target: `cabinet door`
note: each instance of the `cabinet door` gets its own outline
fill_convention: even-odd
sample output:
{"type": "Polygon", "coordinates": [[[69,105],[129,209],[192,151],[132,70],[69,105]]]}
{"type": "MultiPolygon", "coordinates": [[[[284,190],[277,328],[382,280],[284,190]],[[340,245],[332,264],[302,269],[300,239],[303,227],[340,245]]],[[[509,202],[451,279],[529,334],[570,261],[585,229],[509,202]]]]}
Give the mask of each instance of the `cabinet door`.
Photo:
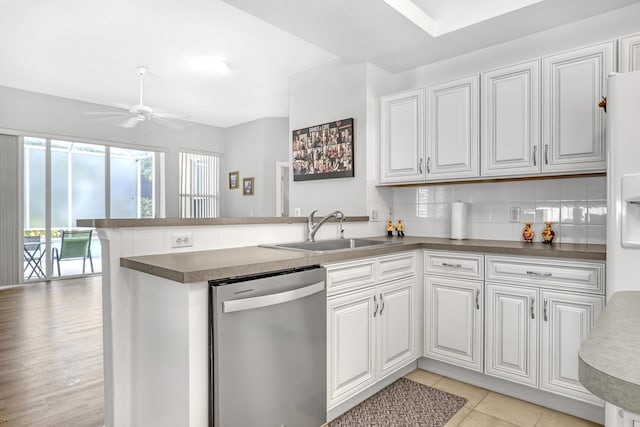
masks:
{"type": "Polygon", "coordinates": [[[442,278],[433,276],[425,276],[425,356],[471,369],[482,372],[483,316],[483,282],[457,279],[442,278]]]}
{"type": "Polygon", "coordinates": [[[540,129],[540,61],[533,61],[488,72],[482,74],[482,100],[481,117],[482,129],[481,148],[482,157],[481,176],[521,175],[540,172],[539,153],[540,129]]]}
{"type": "Polygon", "coordinates": [[[614,41],[543,58],[543,153],[542,172],[585,172],[606,169],[605,150],[605,112],[597,105],[605,94],[606,78],[614,69],[615,51],[614,41]]]}
{"type": "Polygon", "coordinates": [[[425,177],[424,158],[424,89],[420,89],[387,96],[381,98],[381,125],[380,134],[381,183],[408,182],[423,181],[425,177]]]}
{"type": "Polygon", "coordinates": [[[427,179],[450,179],[474,177],[479,176],[478,152],[479,148],[479,106],[478,75],[465,78],[430,87],[428,91],[428,116],[427,161],[426,159],[427,179]]]}
{"type": "Polygon", "coordinates": [[[416,359],[415,338],[415,332],[417,319],[416,312],[415,289],[415,278],[408,278],[379,287],[379,308],[377,316],[378,320],[379,339],[377,340],[379,347],[379,365],[378,380],[416,359]]]}
{"type": "Polygon", "coordinates": [[[619,71],[622,72],[630,72],[640,70],[640,33],[620,38],[620,48],[619,71]]]}
{"type": "Polygon", "coordinates": [[[604,305],[604,297],[546,291],[542,291],[542,302],[543,306],[542,323],[541,358],[541,389],[564,395],[595,404],[602,404],[601,399],[593,395],[582,386],[578,378],[578,352],[581,344],[586,338],[602,310],[604,305]]]}
{"type": "Polygon", "coordinates": [[[526,385],[537,387],[538,383],[538,319],[538,290],[530,288],[507,286],[487,283],[486,288],[486,309],[485,374],[503,378],[526,385]]]}
{"type": "Polygon", "coordinates": [[[329,366],[327,370],[328,378],[328,407],[332,407],[349,397],[364,389],[375,382],[375,334],[374,313],[375,305],[374,300],[375,288],[327,299],[327,331],[328,335],[327,358],[329,366]]]}

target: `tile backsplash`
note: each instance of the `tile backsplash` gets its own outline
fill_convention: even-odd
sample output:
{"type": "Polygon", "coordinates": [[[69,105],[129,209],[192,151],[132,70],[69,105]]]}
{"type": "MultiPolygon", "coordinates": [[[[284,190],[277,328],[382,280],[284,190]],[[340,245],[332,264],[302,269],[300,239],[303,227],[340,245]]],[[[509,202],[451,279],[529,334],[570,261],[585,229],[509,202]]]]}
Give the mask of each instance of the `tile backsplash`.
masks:
{"type": "Polygon", "coordinates": [[[450,237],[451,202],[460,200],[467,203],[466,223],[467,227],[467,238],[505,240],[521,240],[524,222],[533,222],[534,241],[542,241],[541,232],[545,229],[544,221],[553,221],[553,228],[556,233],[555,242],[605,244],[607,207],[606,198],[606,177],[578,177],[571,178],[524,181],[439,185],[420,187],[394,188],[393,193],[393,217],[404,221],[406,235],[442,237],[450,237]],[[511,208],[520,208],[519,222],[511,222],[511,208]]]}

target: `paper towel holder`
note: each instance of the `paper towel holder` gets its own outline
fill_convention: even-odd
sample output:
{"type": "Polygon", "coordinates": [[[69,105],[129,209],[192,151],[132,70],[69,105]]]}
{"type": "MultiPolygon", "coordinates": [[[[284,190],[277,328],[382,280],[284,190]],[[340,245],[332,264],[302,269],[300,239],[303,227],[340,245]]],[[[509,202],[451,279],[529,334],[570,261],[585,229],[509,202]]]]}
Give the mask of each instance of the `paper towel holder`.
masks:
{"type": "Polygon", "coordinates": [[[465,203],[460,200],[452,202],[451,209],[451,227],[450,240],[462,240],[466,239],[466,203],[465,203]]]}

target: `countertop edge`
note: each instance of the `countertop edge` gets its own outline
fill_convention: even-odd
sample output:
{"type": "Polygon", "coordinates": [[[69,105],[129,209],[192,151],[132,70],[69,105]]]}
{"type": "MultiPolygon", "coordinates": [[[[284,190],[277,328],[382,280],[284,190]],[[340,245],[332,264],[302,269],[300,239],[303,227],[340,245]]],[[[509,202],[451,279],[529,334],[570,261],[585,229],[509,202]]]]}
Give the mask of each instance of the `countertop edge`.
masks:
{"type": "Polygon", "coordinates": [[[627,411],[635,413],[640,413],[640,401],[636,400],[629,400],[626,396],[632,394],[640,397],[640,385],[632,383],[608,374],[598,369],[584,361],[579,354],[578,374],[580,383],[589,391],[607,402],[615,405],[627,411]]]}
{"type": "MultiPolygon", "coordinates": [[[[537,245],[528,247],[514,248],[512,241],[507,241],[505,246],[501,247],[497,241],[487,241],[485,245],[480,241],[469,242],[444,240],[440,242],[420,242],[418,237],[413,237],[416,241],[381,247],[374,247],[358,249],[347,252],[339,252],[319,254],[310,253],[306,254],[280,249],[260,248],[266,251],[288,252],[292,254],[291,258],[279,259],[271,261],[246,263],[247,264],[236,263],[232,265],[194,270],[178,270],[158,263],[144,262],[151,257],[174,256],[181,256],[190,252],[154,255],[125,257],[120,258],[120,266],[182,283],[190,283],[266,272],[312,265],[345,262],[361,258],[373,257],[400,252],[415,250],[433,250],[484,253],[494,255],[504,255],[546,257],[573,259],[579,259],[587,261],[604,261],[607,255],[602,251],[578,249],[570,245],[565,249],[552,249],[548,246],[537,245]]],[[[218,251],[226,249],[212,249],[212,256],[218,251]]],[[[227,248],[235,250],[241,250],[244,248],[227,248]]],[[[256,248],[254,245],[246,248],[256,248]]],[[[602,249],[599,245],[592,245],[602,249]]],[[[210,251],[199,251],[203,253],[210,251]]]]}
{"type": "Polygon", "coordinates": [[[640,291],[620,291],[613,294],[603,312],[596,321],[589,334],[580,347],[578,355],[579,359],[578,376],[581,383],[591,392],[602,399],[630,412],[640,413],[640,360],[637,355],[640,344],[640,337],[637,333],[640,327],[640,313],[637,309],[640,299],[640,291]]]}

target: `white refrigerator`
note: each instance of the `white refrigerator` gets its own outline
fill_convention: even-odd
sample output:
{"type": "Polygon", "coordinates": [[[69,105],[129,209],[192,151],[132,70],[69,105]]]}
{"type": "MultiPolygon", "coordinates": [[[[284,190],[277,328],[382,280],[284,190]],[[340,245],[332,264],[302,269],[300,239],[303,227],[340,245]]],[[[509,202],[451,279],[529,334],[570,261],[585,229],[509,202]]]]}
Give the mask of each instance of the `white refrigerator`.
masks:
{"type": "MultiPolygon", "coordinates": [[[[640,71],[627,73],[613,74],[607,80],[607,132],[606,137],[608,153],[607,188],[608,199],[606,251],[607,257],[606,280],[606,296],[608,301],[614,293],[625,290],[640,291],[640,281],[638,272],[640,268],[640,71]]],[[[606,404],[606,427],[617,426],[616,409],[613,405],[606,404]]]]}

